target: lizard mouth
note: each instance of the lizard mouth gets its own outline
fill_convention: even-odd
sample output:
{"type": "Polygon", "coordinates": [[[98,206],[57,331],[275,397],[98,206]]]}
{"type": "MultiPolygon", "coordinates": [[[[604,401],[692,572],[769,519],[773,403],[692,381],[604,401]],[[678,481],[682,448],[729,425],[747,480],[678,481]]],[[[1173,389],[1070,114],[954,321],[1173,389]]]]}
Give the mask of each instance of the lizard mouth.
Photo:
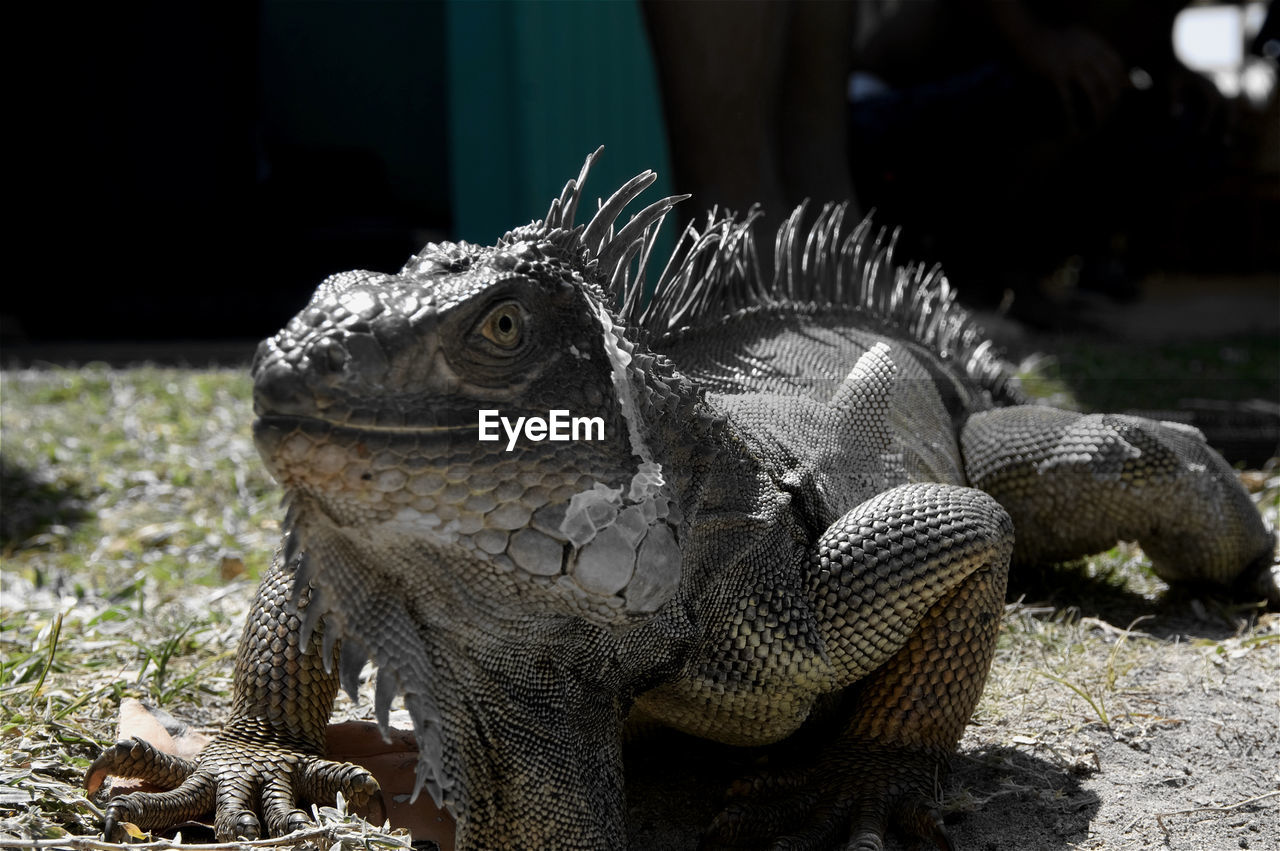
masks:
{"type": "Polygon", "coordinates": [[[276,357],[260,361],[253,369],[253,405],[256,416],[255,431],[282,428],[341,430],[365,434],[399,434],[430,439],[434,435],[456,434],[470,429],[473,435],[477,426],[478,407],[475,403],[446,395],[419,392],[394,392],[380,386],[364,387],[357,382],[347,386],[330,375],[319,374],[316,370],[299,368],[276,357]]]}
{"type": "Polygon", "coordinates": [[[260,415],[253,424],[254,440],[262,457],[277,475],[287,470],[298,472],[311,468],[319,472],[336,472],[340,466],[350,469],[352,465],[401,466],[413,457],[417,469],[438,465],[446,465],[453,459],[472,454],[476,446],[476,426],[474,414],[470,423],[436,424],[417,424],[365,422],[286,414],[260,415]]]}
{"type": "Polygon", "coordinates": [[[258,432],[279,431],[287,432],[299,430],[309,432],[321,432],[356,437],[367,434],[416,436],[428,438],[470,434],[474,440],[477,427],[477,418],[473,415],[468,422],[434,423],[395,422],[390,416],[383,421],[367,420],[355,416],[339,418],[285,414],[260,414],[254,422],[255,436],[258,432]]]}
{"type": "Polygon", "coordinates": [[[292,495],[307,495],[335,527],[344,527],[388,520],[408,512],[425,517],[437,514],[447,502],[466,499],[471,490],[461,486],[486,469],[490,460],[476,456],[475,432],[462,427],[353,426],[313,417],[268,414],[255,420],[253,432],[258,451],[271,475],[292,495]]]}

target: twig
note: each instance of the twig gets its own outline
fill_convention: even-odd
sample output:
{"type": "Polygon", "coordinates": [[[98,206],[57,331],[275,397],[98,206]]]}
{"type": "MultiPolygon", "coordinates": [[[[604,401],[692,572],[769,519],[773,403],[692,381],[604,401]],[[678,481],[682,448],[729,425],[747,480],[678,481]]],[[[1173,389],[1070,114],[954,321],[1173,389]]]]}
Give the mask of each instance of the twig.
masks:
{"type": "Polygon", "coordinates": [[[1078,623],[1083,626],[1088,626],[1108,634],[1122,639],[1126,638],[1131,634],[1134,627],[1143,621],[1153,619],[1153,615],[1143,615],[1133,620],[1128,627],[1121,629],[1101,619],[1086,616],[1079,619],[1078,623]]]}
{"type": "Polygon", "coordinates": [[[335,826],[323,826],[298,831],[279,838],[192,845],[178,844],[171,840],[158,840],[150,842],[121,844],[93,837],[65,837],[54,839],[24,840],[4,839],[3,844],[6,849],[70,849],[74,851],[169,851],[173,849],[208,851],[246,851],[250,849],[290,847],[301,845],[315,839],[325,838],[336,845],[346,841],[357,841],[368,847],[370,840],[381,840],[382,846],[398,848],[410,848],[407,843],[398,842],[392,837],[370,835],[367,831],[349,830],[345,831],[335,826]]]}
{"type": "Polygon", "coordinates": [[[1162,831],[1168,834],[1168,829],[1164,823],[1164,819],[1171,816],[1204,812],[1225,813],[1253,803],[1280,795],[1280,790],[1276,790],[1243,800],[1233,804],[1220,807],[1200,807],[1183,810],[1160,813],[1156,814],[1156,819],[1162,831]]]}

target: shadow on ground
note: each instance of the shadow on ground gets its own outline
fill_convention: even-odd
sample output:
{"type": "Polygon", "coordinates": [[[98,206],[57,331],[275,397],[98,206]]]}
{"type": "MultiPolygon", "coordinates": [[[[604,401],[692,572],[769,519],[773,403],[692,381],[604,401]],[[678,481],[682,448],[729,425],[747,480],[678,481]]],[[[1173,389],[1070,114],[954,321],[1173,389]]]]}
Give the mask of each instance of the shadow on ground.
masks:
{"type": "Polygon", "coordinates": [[[957,810],[946,817],[947,826],[956,847],[970,849],[1059,849],[1074,848],[1088,837],[1089,827],[1101,805],[1098,794],[1081,786],[1081,780],[1092,773],[1094,767],[1063,763],[1051,757],[1046,759],[1006,746],[989,746],[959,754],[952,760],[952,773],[946,784],[946,797],[957,810]]]}
{"type": "MultiPolygon", "coordinates": [[[[959,809],[946,816],[947,828],[960,847],[976,849],[1036,848],[1045,851],[1065,850],[1086,837],[1090,821],[1100,806],[1096,795],[1080,786],[1081,767],[1039,758],[1013,748],[993,746],[962,754],[953,759],[953,773],[944,786],[944,798],[959,809]]],[[[650,851],[690,851],[701,848],[701,836],[723,806],[725,789],[735,781],[761,772],[762,750],[727,747],[664,730],[645,735],[629,744],[626,753],[629,833],[633,847],[650,851]]],[[[886,851],[910,846],[894,834],[886,845],[886,851]]],[[[748,842],[738,848],[755,848],[748,842]]]]}
{"type": "Polygon", "coordinates": [[[1071,618],[1082,617],[1095,618],[1121,630],[1133,629],[1160,640],[1191,637],[1218,642],[1239,634],[1242,622],[1265,611],[1261,602],[1245,598],[1232,599],[1218,588],[1168,588],[1153,577],[1143,578],[1155,590],[1143,593],[1133,589],[1130,578],[1118,569],[1096,575],[1090,572],[1088,562],[1083,560],[1059,565],[1018,565],[1011,571],[1006,600],[1027,606],[1060,612],[1071,618]]]}
{"type": "Polygon", "coordinates": [[[38,538],[58,526],[69,527],[77,524],[87,517],[85,496],[74,490],[57,486],[40,480],[33,472],[0,454],[0,551],[8,553],[18,546],[39,544],[38,538]]]}

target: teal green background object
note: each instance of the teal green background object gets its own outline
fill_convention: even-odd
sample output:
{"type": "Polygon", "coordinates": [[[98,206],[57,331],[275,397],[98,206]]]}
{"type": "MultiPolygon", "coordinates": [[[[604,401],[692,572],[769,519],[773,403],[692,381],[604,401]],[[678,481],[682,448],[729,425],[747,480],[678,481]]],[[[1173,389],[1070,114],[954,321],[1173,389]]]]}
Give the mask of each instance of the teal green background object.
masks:
{"type": "MultiPolygon", "coordinates": [[[[495,2],[491,0],[449,0],[446,10],[449,92],[449,127],[454,236],[474,243],[489,244],[511,228],[541,218],[566,181],[577,174],[586,155],[603,143],[605,150],[586,186],[577,221],[587,221],[597,202],[640,171],[654,169],[659,181],[624,215],[672,192],[660,98],[641,12],[635,0],[564,2],[495,2]]],[[[666,253],[674,242],[674,222],[667,223],[656,251],[666,253]]]]}

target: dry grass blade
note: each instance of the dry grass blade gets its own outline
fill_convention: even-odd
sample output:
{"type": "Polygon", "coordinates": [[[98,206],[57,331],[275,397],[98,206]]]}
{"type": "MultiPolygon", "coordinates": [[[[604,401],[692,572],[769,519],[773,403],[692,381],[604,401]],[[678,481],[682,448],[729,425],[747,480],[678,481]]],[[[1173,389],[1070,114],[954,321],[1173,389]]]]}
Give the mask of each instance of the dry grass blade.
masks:
{"type": "Polygon", "coordinates": [[[45,660],[45,664],[41,667],[39,676],[31,691],[29,702],[34,704],[42,690],[49,671],[53,665],[58,643],[61,633],[64,617],[63,613],[59,613],[54,623],[52,634],[49,641],[48,653],[45,660]]]}

